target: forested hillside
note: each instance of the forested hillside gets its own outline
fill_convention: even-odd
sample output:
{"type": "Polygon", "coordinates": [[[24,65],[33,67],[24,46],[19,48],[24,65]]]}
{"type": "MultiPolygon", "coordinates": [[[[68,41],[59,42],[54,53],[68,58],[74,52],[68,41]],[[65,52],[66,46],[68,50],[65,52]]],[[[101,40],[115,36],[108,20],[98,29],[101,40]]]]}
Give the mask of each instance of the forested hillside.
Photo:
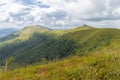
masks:
{"type": "Polygon", "coordinates": [[[77,28],[69,30],[51,30],[47,28],[39,26],[29,26],[31,27],[27,27],[20,31],[12,34],[8,36],[4,37],[0,39],[0,64],[3,65],[4,65],[6,59],[10,57],[14,57],[14,63],[18,64],[19,65],[24,65],[40,62],[43,58],[49,61],[59,59],[64,58],[71,55],[85,55],[89,53],[90,52],[96,51],[104,49],[108,49],[119,50],[120,48],[120,30],[118,29],[108,29],[110,28],[103,29],[95,28],[88,26],[84,26],[77,28]]]}

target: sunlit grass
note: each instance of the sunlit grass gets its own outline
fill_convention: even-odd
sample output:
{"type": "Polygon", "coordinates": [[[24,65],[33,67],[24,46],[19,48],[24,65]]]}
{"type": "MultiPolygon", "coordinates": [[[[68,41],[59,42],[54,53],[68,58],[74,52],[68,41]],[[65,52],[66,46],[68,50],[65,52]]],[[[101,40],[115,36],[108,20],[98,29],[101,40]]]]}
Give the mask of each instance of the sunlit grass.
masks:
{"type": "Polygon", "coordinates": [[[120,78],[120,51],[115,51],[111,50],[107,51],[104,50],[97,52],[85,56],[79,57],[81,56],[68,57],[67,59],[59,60],[55,62],[50,62],[47,64],[43,64],[34,66],[34,65],[23,68],[19,68],[12,71],[6,72],[8,73],[1,72],[0,75],[0,80],[119,80],[120,78]]]}

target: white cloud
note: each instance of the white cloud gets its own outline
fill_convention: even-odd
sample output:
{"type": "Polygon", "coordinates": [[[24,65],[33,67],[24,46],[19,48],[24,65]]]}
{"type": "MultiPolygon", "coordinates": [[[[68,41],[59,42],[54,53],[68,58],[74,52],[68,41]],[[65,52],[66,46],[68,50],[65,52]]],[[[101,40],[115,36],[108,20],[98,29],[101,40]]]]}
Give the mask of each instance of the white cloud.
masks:
{"type": "Polygon", "coordinates": [[[41,25],[58,27],[63,26],[63,27],[74,26],[78,26],[84,24],[88,24],[96,26],[108,26],[119,27],[120,29],[120,0],[30,0],[34,2],[32,3],[31,3],[28,1],[27,0],[24,4],[24,0],[0,0],[0,27],[3,26],[9,27],[8,26],[8,24],[12,26],[24,26],[37,24],[41,24],[41,25]],[[28,3],[30,4],[25,4],[28,3]]]}

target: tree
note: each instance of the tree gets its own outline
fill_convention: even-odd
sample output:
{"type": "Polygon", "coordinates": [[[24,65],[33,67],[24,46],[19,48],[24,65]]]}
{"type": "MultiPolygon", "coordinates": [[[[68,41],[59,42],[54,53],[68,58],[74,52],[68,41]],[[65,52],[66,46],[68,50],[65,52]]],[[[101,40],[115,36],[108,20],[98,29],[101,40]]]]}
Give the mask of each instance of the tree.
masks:
{"type": "Polygon", "coordinates": [[[10,57],[8,58],[7,58],[5,62],[5,66],[4,71],[7,72],[8,68],[14,60],[14,57],[10,57]]]}
{"type": "Polygon", "coordinates": [[[47,62],[46,58],[42,58],[41,61],[41,63],[46,64],[44,63],[48,63],[47,62]]]}

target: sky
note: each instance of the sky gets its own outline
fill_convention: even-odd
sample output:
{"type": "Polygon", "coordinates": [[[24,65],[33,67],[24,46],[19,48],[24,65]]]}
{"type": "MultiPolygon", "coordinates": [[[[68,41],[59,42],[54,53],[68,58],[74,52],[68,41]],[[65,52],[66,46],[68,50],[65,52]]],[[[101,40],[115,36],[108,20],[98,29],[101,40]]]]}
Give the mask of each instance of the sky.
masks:
{"type": "Polygon", "coordinates": [[[7,28],[22,28],[26,26],[33,25],[41,25],[53,28],[71,28],[76,26],[80,26],[85,24],[97,27],[102,27],[116,28],[120,28],[120,0],[0,0],[0,29],[7,28]]]}

